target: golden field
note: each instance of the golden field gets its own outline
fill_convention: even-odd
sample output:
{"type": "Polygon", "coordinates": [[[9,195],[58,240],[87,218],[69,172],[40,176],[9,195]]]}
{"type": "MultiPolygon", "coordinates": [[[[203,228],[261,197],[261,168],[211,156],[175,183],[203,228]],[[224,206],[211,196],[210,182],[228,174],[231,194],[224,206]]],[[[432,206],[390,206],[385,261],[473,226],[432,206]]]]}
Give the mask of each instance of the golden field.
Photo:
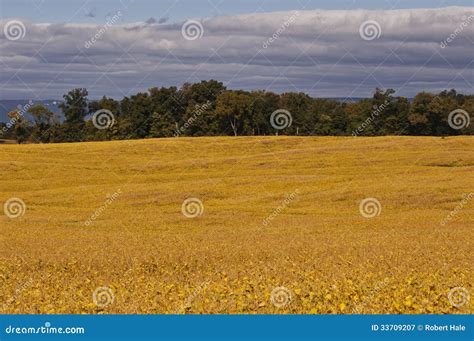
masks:
{"type": "Polygon", "coordinates": [[[474,197],[468,195],[474,191],[474,137],[427,138],[417,137],[343,138],[329,137],[307,138],[287,137],[223,138],[188,138],[47,145],[0,145],[0,205],[17,197],[26,204],[18,211],[3,209],[0,216],[0,313],[253,313],[326,313],[473,313],[473,276],[474,197]],[[182,204],[188,198],[200,199],[203,210],[194,218],[183,215],[182,204]],[[361,213],[360,202],[373,197],[380,203],[375,212],[361,213]],[[463,288],[464,301],[454,307],[448,295],[455,288],[463,288]],[[282,288],[279,296],[274,289],[282,288]]]}

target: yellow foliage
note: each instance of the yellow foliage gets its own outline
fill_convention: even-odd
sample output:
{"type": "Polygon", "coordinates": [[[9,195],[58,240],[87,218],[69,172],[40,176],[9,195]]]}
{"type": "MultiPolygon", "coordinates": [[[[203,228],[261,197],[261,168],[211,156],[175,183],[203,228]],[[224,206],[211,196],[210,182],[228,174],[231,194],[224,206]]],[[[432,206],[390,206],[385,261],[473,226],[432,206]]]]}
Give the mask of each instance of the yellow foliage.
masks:
{"type": "Polygon", "coordinates": [[[440,224],[474,188],[474,137],[435,138],[427,137],[336,138],[266,137],[238,138],[215,137],[46,145],[0,145],[0,208],[11,197],[21,198],[26,204],[24,215],[13,219],[0,214],[0,313],[65,313],[236,314],[273,313],[278,314],[473,313],[473,303],[454,308],[447,295],[451,288],[464,286],[474,298],[472,256],[474,201],[467,202],[446,225],[440,224]],[[380,215],[369,219],[360,214],[359,203],[366,198],[378,198],[382,207],[380,215]],[[201,215],[191,219],[182,214],[182,203],[189,198],[199,198],[204,209],[201,215]],[[272,291],[280,286],[287,289],[279,299],[279,307],[272,303],[272,291]]]}

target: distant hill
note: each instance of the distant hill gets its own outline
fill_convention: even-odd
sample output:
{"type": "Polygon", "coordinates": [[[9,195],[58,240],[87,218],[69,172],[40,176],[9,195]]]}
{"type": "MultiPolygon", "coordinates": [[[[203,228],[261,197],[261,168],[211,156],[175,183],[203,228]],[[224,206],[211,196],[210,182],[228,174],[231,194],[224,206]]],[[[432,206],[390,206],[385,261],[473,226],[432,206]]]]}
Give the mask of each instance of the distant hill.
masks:
{"type": "MultiPolygon", "coordinates": [[[[7,113],[13,110],[19,109],[29,103],[29,100],[0,100],[0,122],[8,122],[8,118],[7,113]]],[[[62,102],[57,100],[39,100],[37,101],[33,101],[34,104],[38,104],[40,103],[44,105],[49,108],[53,112],[58,114],[62,113],[58,106],[62,102]]],[[[27,113],[26,117],[30,118],[27,113]]]]}

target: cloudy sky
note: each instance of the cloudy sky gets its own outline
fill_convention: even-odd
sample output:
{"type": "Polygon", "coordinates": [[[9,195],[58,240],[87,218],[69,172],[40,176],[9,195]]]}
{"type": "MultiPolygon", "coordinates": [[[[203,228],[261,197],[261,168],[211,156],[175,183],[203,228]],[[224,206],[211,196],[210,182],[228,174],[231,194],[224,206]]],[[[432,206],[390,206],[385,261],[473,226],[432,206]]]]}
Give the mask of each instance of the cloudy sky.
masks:
{"type": "Polygon", "coordinates": [[[437,91],[453,88],[466,93],[474,93],[473,53],[474,49],[474,1],[366,1],[344,0],[321,1],[299,0],[240,0],[172,0],[156,1],[146,0],[96,1],[0,0],[0,99],[60,99],[65,92],[76,87],[86,87],[92,99],[104,95],[119,98],[156,86],[178,86],[186,82],[197,82],[204,79],[216,79],[233,89],[265,89],[278,92],[301,91],[316,97],[367,97],[377,87],[395,89],[399,95],[411,96],[420,91],[437,91]]]}

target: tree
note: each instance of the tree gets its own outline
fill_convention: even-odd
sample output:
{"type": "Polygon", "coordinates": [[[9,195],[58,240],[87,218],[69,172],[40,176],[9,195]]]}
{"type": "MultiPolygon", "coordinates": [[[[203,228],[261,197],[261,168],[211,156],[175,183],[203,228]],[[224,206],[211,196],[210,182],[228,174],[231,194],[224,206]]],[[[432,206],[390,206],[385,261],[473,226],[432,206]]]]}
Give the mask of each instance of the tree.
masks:
{"type": "Polygon", "coordinates": [[[183,120],[183,116],[186,109],[187,102],[182,91],[180,91],[175,87],[167,88],[164,87],[160,88],[152,88],[149,90],[150,96],[150,103],[152,112],[149,137],[170,137],[177,134],[180,135],[179,131],[179,127],[183,120]]]}
{"type": "Polygon", "coordinates": [[[51,129],[53,125],[57,124],[54,113],[52,112],[42,104],[36,104],[28,109],[28,111],[32,116],[34,121],[34,125],[32,134],[32,138],[43,143],[50,142],[52,133],[51,129]]]}
{"type": "Polygon", "coordinates": [[[144,138],[150,135],[150,130],[152,123],[152,118],[153,112],[150,97],[148,93],[139,93],[130,97],[126,97],[121,101],[120,105],[121,119],[119,123],[119,133],[122,139],[129,139],[144,138]]]}
{"type": "Polygon", "coordinates": [[[88,93],[86,89],[78,88],[70,91],[63,96],[64,102],[59,105],[64,115],[65,119],[63,126],[63,137],[64,141],[72,142],[75,141],[80,141],[84,140],[83,130],[85,125],[84,119],[88,114],[88,106],[87,99],[88,93]]]}
{"type": "Polygon", "coordinates": [[[32,117],[33,126],[23,114],[26,109],[9,113],[12,122],[0,126],[2,138],[15,138],[20,143],[30,140],[37,142],[56,142],[173,137],[186,136],[217,136],[221,135],[246,136],[282,134],[303,136],[336,135],[374,136],[391,135],[433,135],[438,136],[474,134],[474,96],[460,94],[453,90],[447,90],[437,94],[423,92],[416,95],[413,101],[395,95],[394,89],[376,89],[372,97],[350,102],[331,99],[313,98],[303,93],[288,92],[281,95],[261,90],[249,92],[241,90],[228,90],[221,82],[210,80],[192,84],[187,82],[181,87],[154,87],[146,91],[118,100],[104,96],[98,100],[88,102],[86,89],[73,89],[66,94],[60,107],[64,115],[64,122],[60,122],[50,110],[42,105],[35,105],[28,110],[32,117]],[[112,112],[114,125],[99,130],[89,117],[102,108],[112,112]]]}
{"type": "Polygon", "coordinates": [[[226,91],[226,87],[220,82],[213,80],[208,81],[200,81],[202,82],[183,87],[182,92],[186,102],[186,107],[182,116],[184,123],[188,125],[186,131],[186,135],[193,136],[209,136],[222,134],[222,131],[219,126],[219,122],[215,120],[215,109],[216,101],[219,95],[226,91]]]}
{"type": "Polygon", "coordinates": [[[271,114],[279,108],[280,96],[272,92],[260,91],[255,91],[250,94],[253,98],[253,104],[251,118],[252,131],[252,135],[268,135],[275,134],[275,129],[271,126],[270,119],[271,114]]]}
{"type": "Polygon", "coordinates": [[[247,92],[243,91],[227,91],[218,96],[216,104],[216,116],[221,122],[224,130],[226,126],[231,128],[234,136],[238,136],[240,134],[245,134],[251,132],[251,125],[249,122],[250,114],[252,111],[253,100],[251,95],[247,92]]]}
{"type": "Polygon", "coordinates": [[[434,95],[424,92],[416,95],[412,103],[409,113],[408,119],[410,124],[409,129],[410,133],[416,135],[429,135],[432,133],[431,126],[431,120],[430,105],[434,98],[434,95]]]}
{"type": "Polygon", "coordinates": [[[340,103],[332,100],[324,99],[317,99],[314,100],[308,112],[305,113],[303,123],[302,135],[346,135],[349,128],[349,123],[347,107],[347,103],[340,103]]]}
{"type": "MultiPolygon", "coordinates": [[[[292,124],[279,132],[285,133],[291,135],[295,135],[306,134],[309,129],[311,129],[308,123],[310,122],[310,118],[312,99],[307,95],[303,93],[285,93],[280,96],[279,107],[281,109],[287,110],[291,116],[292,124]]],[[[271,115],[272,111],[268,114],[271,115]]]]}
{"type": "Polygon", "coordinates": [[[474,96],[470,96],[470,97],[461,99],[459,105],[460,105],[460,109],[465,111],[464,112],[468,114],[466,116],[470,117],[469,118],[465,117],[465,121],[464,128],[463,128],[458,132],[461,134],[470,135],[474,135],[474,96]]]}
{"type": "Polygon", "coordinates": [[[347,113],[345,109],[345,104],[341,104],[343,105],[336,106],[333,110],[329,112],[329,115],[331,119],[331,135],[335,135],[338,136],[342,135],[346,135],[348,127],[348,124],[347,113]]]}
{"type": "Polygon", "coordinates": [[[13,136],[16,139],[18,144],[25,142],[31,133],[31,126],[30,122],[26,119],[20,111],[10,111],[7,115],[10,119],[9,123],[11,127],[13,136]]]}
{"type": "Polygon", "coordinates": [[[202,81],[199,83],[194,84],[183,87],[183,93],[190,103],[193,106],[197,104],[203,104],[209,102],[215,102],[219,95],[226,91],[226,87],[220,82],[213,80],[208,81],[202,81]]]}
{"type": "Polygon", "coordinates": [[[114,99],[104,96],[99,101],[91,101],[88,106],[92,117],[97,112],[101,110],[106,110],[110,112],[111,116],[108,114],[103,114],[102,118],[105,121],[101,121],[101,117],[97,118],[102,128],[102,124],[106,129],[99,129],[94,125],[92,120],[87,120],[85,128],[85,136],[87,140],[111,140],[119,137],[120,109],[120,103],[114,99]]]}

